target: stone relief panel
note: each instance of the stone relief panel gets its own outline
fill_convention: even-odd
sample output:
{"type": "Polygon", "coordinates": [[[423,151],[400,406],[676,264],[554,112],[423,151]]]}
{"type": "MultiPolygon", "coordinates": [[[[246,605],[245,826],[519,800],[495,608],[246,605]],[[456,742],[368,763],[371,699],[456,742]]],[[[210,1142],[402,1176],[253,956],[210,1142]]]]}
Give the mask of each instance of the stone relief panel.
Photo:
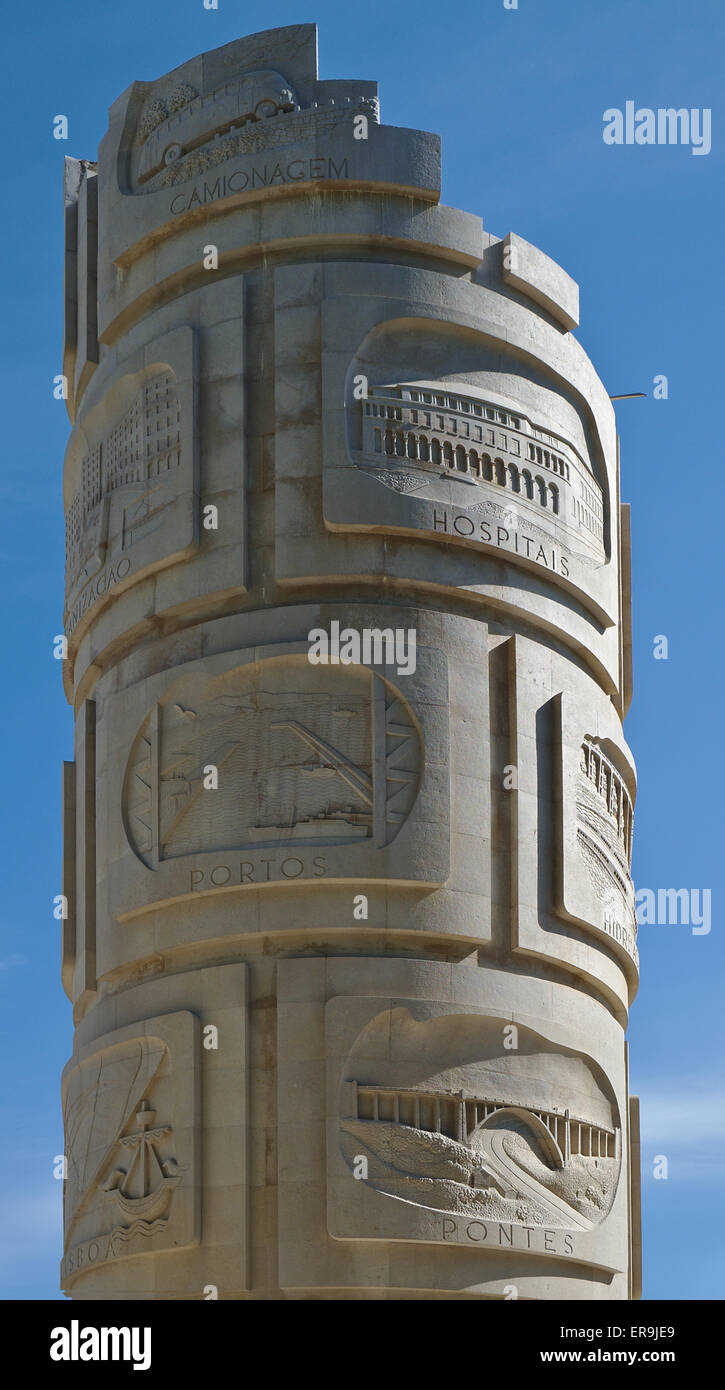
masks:
{"type": "Polygon", "coordinates": [[[82,626],[93,608],[138,579],[141,571],[186,555],[197,541],[196,385],[193,360],[193,331],[181,328],[154,343],[154,352],[168,357],[146,366],[137,355],[103,400],[73,432],[67,453],[64,489],[66,501],[66,567],[65,632],[69,636],[82,626]]]}
{"type": "MultiPolygon", "coordinates": [[[[153,83],[134,83],[125,122],[125,136],[119,152],[119,185],[131,194],[155,194],[198,179],[199,202],[211,201],[251,188],[317,177],[346,176],[346,171],[334,162],[332,171],[317,142],[338,134],[340,126],[359,113],[379,123],[377,84],[369,81],[317,81],[316,38],[313,26],[292,26],[288,29],[258,34],[188,62],[153,83]],[[270,165],[239,165],[240,158],[268,152],[273,157],[270,165]],[[298,157],[290,159],[289,146],[298,157]]],[[[195,201],[187,201],[186,208],[197,206],[195,201]]]]}
{"type": "MultiPolygon", "coordinates": [[[[300,144],[336,131],[342,112],[348,121],[358,113],[377,123],[380,109],[376,96],[347,94],[342,100],[318,101],[303,109],[292,84],[277,71],[256,70],[224,83],[204,97],[188,83],[181,83],[166,97],[153,96],[146,101],[137,126],[132,161],[132,181],[135,192],[150,193],[178,186],[200,176],[217,171],[236,158],[300,144]]],[[[283,152],[277,182],[300,180],[310,172],[300,158],[287,170],[283,152]]],[[[245,185],[242,170],[223,180],[228,193],[243,191],[245,185]]]]}
{"type": "Polygon", "coordinates": [[[178,1012],[109,1034],[88,1046],[64,1069],[63,1108],[67,1178],[64,1190],[64,1254],[61,1270],[64,1288],[81,1272],[119,1258],[188,1246],[198,1241],[198,1087],[194,1016],[178,1012]]]}
{"type": "Polygon", "coordinates": [[[362,876],[442,880],[448,873],[448,808],[443,781],[448,740],[442,736],[439,708],[442,654],[434,652],[429,674],[425,656],[414,677],[396,674],[395,684],[378,670],[359,665],[325,666],[310,664],[305,651],[260,660],[216,659],[217,675],[195,668],[171,683],[156,680],[157,697],[129,733],[129,752],[118,799],[128,860],[124,868],[112,866],[113,896],[148,898],[149,893],[172,896],[310,878],[362,876]],[[415,689],[415,700],[405,697],[405,685],[415,689]]]}
{"type": "Polygon", "coordinates": [[[597,895],[604,901],[618,900],[626,914],[629,923],[636,936],[636,921],[634,911],[634,891],[630,875],[633,819],[632,803],[622,776],[607,758],[596,740],[585,739],[581,747],[579,780],[577,800],[577,840],[597,895]]]}
{"type": "Polygon", "coordinates": [[[144,530],[159,524],[165,503],[154,507],[154,492],[158,493],[166,474],[173,473],[181,463],[180,402],[171,374],[161,372],[149,379],[137,394],[131,406],[104,438],[82,459],[80,485],[66,515],[66,580],[68,593],[72,593],[102,567],[108,541],[109,504],[113,493],[122,489],[125,493],[121,522],[121,548],[126,551],[144,530]]]}
{"type": "Polygon", "coordinates": [[[560,837],[561,851],[561,897],[565,914],[594,928],[605,936],[638,967],[637,928],[634,887],[631,876],[633,818],[634,774],[622,749],[610,739],[585,734],[577,748],[569,741],[575,729],[567,729],[568,709],[564,699],[562,714],[562,784],[560,837]]]}
{"type": "Polygon", "coordinates": [[[124,823],[131,848],[149,868],[164,859],[211,850],[371,840],[378,845],[391,843],[414,803],[420,779],[421,740],[411,711],[379,676],[362,667],[329,677],[312,676],[297,662],[294,675],[279,664],[261,685],[254,669],[246,668],[211,682],[196,682],[187,699],[158,702],[143,724],[130,754],[124,792],[124,823]],[[217,767],[220,781],[214,795],[205,795],[204,768],[217,767]]]}
{"type": "Polygon", "coordinates": [[[518,507],[538,545],[523,543],[521,554],[548,563],[551,552],[544,551],[544,544],[556,539],[557,528],[571,533],[571,542],[586,545],[600,562],[605,561],[603,493],[589,465],[572,444],[521,413],[486,400],[485,396],[451,382],[418,382],[371,386],[366,400],[348,402],[348,447],[352,462],[377,481],[399,493],[415,493],[422,498],[448,504],[453,496],[457,506],[496,522],[505,514],[511,523],[518,507]]]}
{"type": "MultiPolygon", "coordinates": [[[[596,1230],[611,1213],[619,1185],[622,1145],[620,1115],[613,1088],[593,1059],[518,1023],[515,1050],[506,1044],[505,1019],[445,1004],[392,1000],[382,1009],[378,1000],[345,1056],[330,1064],[330,1083],[339,1075],[337,1117],[330,1121],[328,1224],[332,1235],[365,1238],[372,1231],[390,1238],[447,1241],[517,1249],[572,1258],[589,1258],[596,1230]],[[370,1206],[365,1192],[380,1194],[370,1206]]],[[[350,1001],[334,1000],[327,1007],[327,1031],[340,1038],[343,1007],[350,1011],[350,1001]]]]}
{"type": "MultiPolygon", "coordinates": [[[[386,530],[422,536],[504,559],[579,595],[607,627],[612,625],[613,592],[608,575],[611,547],[609,491],[600,443],[578,407],[557,391],[546,373],[492,348],[484,335],[464,326],[422,317],[381,322],[364,336],[343,374],[342,354],[330,354],[323,370],[324,521],[334,530],[386,530]]],[[[334,331],[336,301],[322,309],[334,331]]]]}
{"type": "Polygon", "coordinates": [[[292,86],[277,72],[270,70],[256,70],[223,84],[204,97],[189,83],[179,83],[166,97],[154,94],[148,98],[142,109],[137,128],[136,181],[139,186],[149,184],[149,192],[215,167],[248,148],[237,133],[244,128],[297,110],[297,99],[292,86]]]}

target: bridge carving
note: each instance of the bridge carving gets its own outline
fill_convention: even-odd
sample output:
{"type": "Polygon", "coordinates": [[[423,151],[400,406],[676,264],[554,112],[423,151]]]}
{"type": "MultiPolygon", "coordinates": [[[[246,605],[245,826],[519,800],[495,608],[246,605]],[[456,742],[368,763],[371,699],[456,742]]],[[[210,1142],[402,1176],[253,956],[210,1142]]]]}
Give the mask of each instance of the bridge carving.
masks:
{"type": "Polygon", "coordinates": [[[485,1126],[489,1127],[494,1118],[509,1114],[526,1123],[539,1140],[548,1158],[558,1167],[565,1167],[573,1155],[595,1158],[617,1158],[617,1131],[571,1115],[570,1111],[538,1109],[517,1105],[505,1100],[466,1096],[462,1091],[458,1093],[377,1087],[351,1081],[349,1085],[350,1097],[350,1119],[390,1122],[429,1132],[442,1134],[471,1148],[474,1135],[485,1126]]]}

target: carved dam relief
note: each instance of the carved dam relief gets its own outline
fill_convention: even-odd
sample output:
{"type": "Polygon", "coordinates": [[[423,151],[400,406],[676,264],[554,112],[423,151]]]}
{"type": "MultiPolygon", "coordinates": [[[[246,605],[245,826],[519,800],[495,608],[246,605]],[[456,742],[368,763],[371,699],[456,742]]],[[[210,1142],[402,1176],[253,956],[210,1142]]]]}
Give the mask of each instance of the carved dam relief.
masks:
{"type": "Polygon", "coordinates": [[[123,823],[130,847],[145,866],[153,869],[165,860],[203,851],[370,842],[376,847],[391,843],[409,813],[417,796],[421,767],[421,741],[416,722],[402,694],[364,666],[323,672],[300,656],[241,667],[215,679],[193,676],[175,686],[173,697],[161,698],[146,717],[131,747],[123,788],[123,823]],[[204,788],[205,768],[217,768],[218,788],[204,788]]]}

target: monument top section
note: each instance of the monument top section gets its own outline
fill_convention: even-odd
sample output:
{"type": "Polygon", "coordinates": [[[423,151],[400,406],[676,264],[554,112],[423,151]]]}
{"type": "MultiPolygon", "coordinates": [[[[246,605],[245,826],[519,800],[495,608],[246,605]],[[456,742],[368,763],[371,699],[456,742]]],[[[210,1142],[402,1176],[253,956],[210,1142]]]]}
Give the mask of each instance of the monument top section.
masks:
{"type": "MultiPolygon", "coordinates": [[[[316,25],[308,23],[260,32],[192,58],[154,81],[134,81],[109,109],[109,128],[101,143],[97,160],[65,160],[66,274],[65,374],[69,382],[68,408],[72,421],[103,348],[110,349],[150,308],[189,291],[198,274],[204,245],[214,245],[219,275],[237,274],[259,257],[333,254],[364,258],[390,252],[481,278],[482,257],[499,239],[485,233],[479,216],[441,205],[441,140],[436,134],[381,124],[376,81],[318,79],[316,25]]],[[[578,324],[578,288],[559,266],[522,239],[508,237],[501,280],[508,293],[525,296],[567,332],[578,324]]]]}
{"type": "MultiPolygon", "coordinates": [[[[144,207],[134,206],[131,219],[137,232],[140,213],[147,231],[217,202],[269,197],[310,186],[390,187],[435,203],[440,195],[440,138],[434,135],[380,126],[376,81],[317,79],[317,29],[313,24],[270,30],[195,57],[153,82],[134,82],[110,109],[109,131],[101,149],[101,162],[123,198],[144,198],[144,207]]],[[[132,250],[129,242],[116,248],[122,256],[132,250]]]]}
{"type": "MultiPolygon", "coordinates": [[[[273,30],[236,41],[190,60],[153,83],[135,83],[111,110],[111,126],[120,118],[124,129],[119,153],[124,167],[120,178],[129,191],[151,193],[179,186],[192,177],[216,170],[243,155],[287,150],[290,145],[325,137],[357,113],[378,124],[377,83],[370,81],[319,81],[317,75],[317,38],[315,25],[305,25],[273,30]]],[[[301,170],[289,178],[302,179],[301,170]]]]}

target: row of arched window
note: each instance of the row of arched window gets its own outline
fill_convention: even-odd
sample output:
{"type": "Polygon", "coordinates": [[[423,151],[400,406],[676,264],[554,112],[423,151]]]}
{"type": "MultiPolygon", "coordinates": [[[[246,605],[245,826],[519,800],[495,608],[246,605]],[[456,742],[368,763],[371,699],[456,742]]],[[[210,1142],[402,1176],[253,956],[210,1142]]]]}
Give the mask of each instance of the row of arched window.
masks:
{"type": "Polygon", "coordinates": [[[569,465],[563,458],[537,445],[528,443],[528,455],[529,459],[564,476],[569,480],[569,465]]]}
{"type": "Polygon", "coordinates": [[[497,484],[551,509],[555,514],[559,514],[559,487],[548,479],[497,457],[493,458],[472,448],[466,448],[461,444],[455,446],[449,441],[440,441],[435,437],[429,439],[423,434],[376,428],[374,432],[374,448],[376,453],[420,463],[429,463],[497,484]]]}

